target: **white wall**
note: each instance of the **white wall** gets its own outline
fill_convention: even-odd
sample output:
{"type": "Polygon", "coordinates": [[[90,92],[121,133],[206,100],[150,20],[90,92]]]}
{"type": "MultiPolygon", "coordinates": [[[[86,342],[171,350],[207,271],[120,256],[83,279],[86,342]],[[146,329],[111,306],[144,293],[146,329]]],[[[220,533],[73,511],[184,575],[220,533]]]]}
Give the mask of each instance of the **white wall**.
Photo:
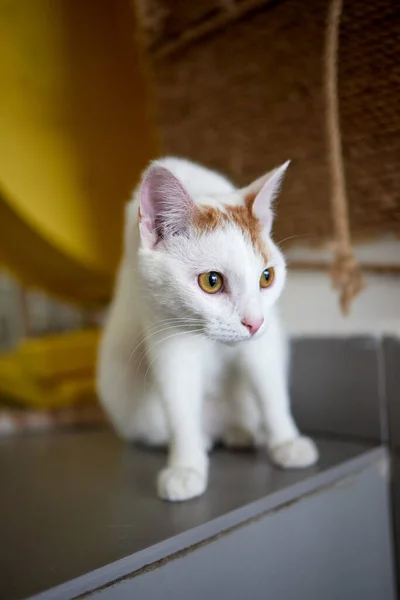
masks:
{"type": "Polygon", "coordinates": [[[365,277],[366,287],[354,301],[347,317],[343,317],[340,311],[339,301],[337,292],[332,289],[331,281],[328,274],[303,271],[293,271],[289,273],[287,285],[280,303],[282,316],[290,335],[313,335],[318,336],[331,335],[340,335],[369,334],[378,335],[387,334],[400,336],[400,277],[371,275],[365,277]]]}
{"type": "MultiPolygon", "coordinates": [[[[338,292],[332,289],[332,285],[328,272],[289,271],[288,280],[281,302],[281,314],[291,335],[340,335],[369,334],[378,335],[387,334],[400,336],[400,275],[365,275],[365,288],[354,301],[347,317],[343,317],[340,311],[338,292]]],[[[384,240],[378,243],[358,245],[355,254],[361,264],[396,264],[400,265],[400,242],[395,240],[384,240]]],[[[327,249],[321,251],[298,246],[285,253],[289,261],[316,261],[330,263],[332,253],[327,249]]]]}

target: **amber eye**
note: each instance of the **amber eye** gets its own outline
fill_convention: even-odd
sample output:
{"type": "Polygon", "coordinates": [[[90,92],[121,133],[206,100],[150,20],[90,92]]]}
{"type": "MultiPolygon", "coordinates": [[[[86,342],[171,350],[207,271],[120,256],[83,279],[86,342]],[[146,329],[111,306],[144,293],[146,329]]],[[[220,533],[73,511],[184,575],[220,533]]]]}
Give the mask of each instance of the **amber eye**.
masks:
{"type": "Polygon", "coordinates": [[[270,286],[273,283],[275,275],[274,269],[273,267],[269,267],[264,270],[261,275],[260,280],[260,287],[262,288],[266,288],[270,286]]]}
{"type": "Polygon", "coordinates": [[[220,291],[222,287],[223,283],[223,279],[222,275],[216,272],[212,271],[199,275],[198,280],[199,285],[203,291],[209,294],[214,294],[220,291]]]}

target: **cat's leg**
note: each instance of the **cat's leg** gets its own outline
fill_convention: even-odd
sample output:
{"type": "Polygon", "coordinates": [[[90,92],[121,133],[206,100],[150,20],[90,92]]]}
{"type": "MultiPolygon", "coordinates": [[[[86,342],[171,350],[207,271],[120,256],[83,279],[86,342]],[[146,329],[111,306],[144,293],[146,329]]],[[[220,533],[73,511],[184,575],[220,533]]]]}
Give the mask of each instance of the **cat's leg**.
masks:
{"type": "Polygon", "coordinates": [[[248,343],[244,349],[243,357],[246,374],[255,392],[261,416],[261,423],[266,444],[271,458],[274,463],[283,468],[302,468],[314,464],[318,458],[318,452],[314,443],[311,439],[300,434],[291,413],[288,387],[285,349],[283,339],[275,340],[273,345],[268,344],[266,337],[248,343]]]}
{"type": "Polygon", "coordinates": [[[202,428],[202,402],[203,398],[201,342],[189,333],[178,332],[176,336],[169,334],[167,338],[158,340],[149,351],[153,366],[152,373],[157,385],[166,416],[169,429],[169,453],[167,466],[159,473],[157,483],[158,493],[161,498],[171,501],[183,501],[203,494],[207,486],[208,474],[208,460],[202,428]]]}

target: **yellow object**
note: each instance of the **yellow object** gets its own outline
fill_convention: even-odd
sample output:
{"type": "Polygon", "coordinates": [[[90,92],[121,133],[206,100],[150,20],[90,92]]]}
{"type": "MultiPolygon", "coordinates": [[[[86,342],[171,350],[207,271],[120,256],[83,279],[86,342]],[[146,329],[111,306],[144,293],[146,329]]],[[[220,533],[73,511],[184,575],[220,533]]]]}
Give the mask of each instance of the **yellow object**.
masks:
{"type": "Polygon", "coordinates": [[[0,356],[0,396],[16,401],[31,408],[57,408],[95,399],[94,371],[98,340],[98,331],[88,331],[74,332],[23,341],[14,352],[0,356]]]}
{"type": "MultiPolygon", "coordinates": [[[[32,2],[0,1],[0,262],[27,285],[43,288],[51,294],[85,305],[105,302],[111,294],[113,277],[120,252],[123,224],[123,207],[146,164],[157,153],[155,138],[148,113],[148,98],[135,35],[134,16],[130,0],[36,0],[32,2]]],[[[15,352],[0,357],[0,394],[30,407],[51,408],[64,406],[94,397],[94,368],[98,333],[91,331],[23,341],[15,352]]]]}
{"type": "Polygon", "coordinates": [[[85,373],[92,373],[96,359],[96,353],[99,336],[98,330],[85,330],[24,340],[17,350],[18,359],[22,367],[29,377],[39,381],[47,382],[63,378],[71,377],[85,373]]]}
{"type": "Polygon", "coordinates": [[[27,284],[43,288],[53,294],[81,303],[103,302],[109,297],[114,272],[120,252],[124,205],[143,168],[156,153],[155,137],[147,111],[148,99],[136,41],[134,17],[130,0],[36,0],[32,2],[12,2],[0,0],[0,261],[27,284]]]}
{"type": "MultiPolygon", "coordinates": [[[[144,167],[157,152],[155,138],[148,114],[148,98],[136,40],[134,16],[130,0],[38,0],[27,2],[0,1],[0,262],[27,285],[43,288],[51,294],[82,304],[90,305],[108,300],[122,240],[123,208],[144,167]]],[[[94,397],[94,372],[97,332],[82,332],[24,341],[15,352],[0,357],[0,394],[30,407],[51,408],[64,406],[94,397]]]]}

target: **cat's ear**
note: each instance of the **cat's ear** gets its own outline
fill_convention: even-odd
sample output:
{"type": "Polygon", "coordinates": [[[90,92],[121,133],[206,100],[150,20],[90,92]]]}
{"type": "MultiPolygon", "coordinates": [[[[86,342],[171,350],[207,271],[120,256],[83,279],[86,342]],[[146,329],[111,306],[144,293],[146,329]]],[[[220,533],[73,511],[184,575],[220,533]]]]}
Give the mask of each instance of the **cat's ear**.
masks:
{"type": "Polygon", "coordinates": [[[184,233],[189,224],[192,214],[196,210],[196,206],[188,193],[176,177],[166,168],[154,162],[146,171],[143,177],[140,190],[139,215],[138,220],[142,245],[148,248],[154,248],[159,241],[169,236],[184,233]]]}
{"type": "Polygon", "coordinates": [[[253,213],[263,224],[268,231],[271,230],[273,219],[273,202],[279,193],[285,173],[291,161],[286,161],[285,163],[255,181],[243,190],[245,198],[246,204],[250,205],[253,213]]]}

